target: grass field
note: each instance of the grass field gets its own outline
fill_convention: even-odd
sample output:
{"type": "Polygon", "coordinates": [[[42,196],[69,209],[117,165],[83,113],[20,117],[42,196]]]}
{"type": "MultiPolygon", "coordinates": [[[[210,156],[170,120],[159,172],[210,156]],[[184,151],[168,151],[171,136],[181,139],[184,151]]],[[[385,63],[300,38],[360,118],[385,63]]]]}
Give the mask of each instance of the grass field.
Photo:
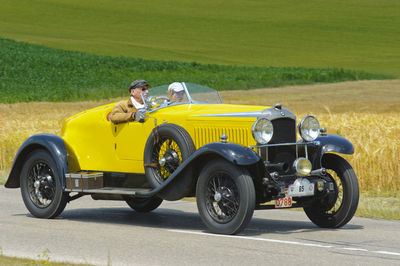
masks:
{"type": "Polygon", "coordinates": [[[290,84],[305,84],[319,82],[336,82],[348,80],[371,79],[379,79],[388,78],[388,76],[361,71],[337,69],[313,69],[301,67],[294,68],[286,67],[254,67],[215,65],[206,64],[144,60],[133,58],[111,57],[91,55],[86,53],[67,51],[19,42],[0,38],[0,102],[57,101],[75,101],[105,99],[125,95],[132,79],[146,79],[154,86],[166,84],[176,81],[184,81],[202,84],[221,90],[226,90],[280,86],[290,84]]]}
{"type": "Polygon", "coordinates": [[[257,0],[246,1],[238,0],[221,1],[207,0],[198,1],[186,0],[165,1],[161,0],[136,1],[118,0],[35,0],[0,0],[0,36],[63,49],[89,52],[93,54],[151,59],[235,65],[280,66],[294,66],[320,68],[330,67],[362,70],[393,75],[400,77],[400,2],[396,0],[315,0],[303,1],[289,0],[285,1],[257,0]]]}

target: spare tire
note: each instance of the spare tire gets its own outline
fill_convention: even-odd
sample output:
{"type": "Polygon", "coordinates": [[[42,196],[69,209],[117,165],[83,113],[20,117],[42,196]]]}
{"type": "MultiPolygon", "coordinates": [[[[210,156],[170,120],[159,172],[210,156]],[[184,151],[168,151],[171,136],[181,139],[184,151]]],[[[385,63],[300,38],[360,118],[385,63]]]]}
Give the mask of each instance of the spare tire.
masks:
{"type": "MultiPolygon", "coordinates": [[[[148,181],[153,188],[157,187],[170,177],[175,170],[195,151],[195,146],[188,132],[183,128],[174,124],[163,124],[153,129],[146,143],[144,154],[144,158],[145,174],[148,181]]],[[[187,195],[192,189],[194,185],[194,173],[192,168],[188,167],[166,188],[161,192],[158,196],[166,200],[178,200],[187,195]]]]}

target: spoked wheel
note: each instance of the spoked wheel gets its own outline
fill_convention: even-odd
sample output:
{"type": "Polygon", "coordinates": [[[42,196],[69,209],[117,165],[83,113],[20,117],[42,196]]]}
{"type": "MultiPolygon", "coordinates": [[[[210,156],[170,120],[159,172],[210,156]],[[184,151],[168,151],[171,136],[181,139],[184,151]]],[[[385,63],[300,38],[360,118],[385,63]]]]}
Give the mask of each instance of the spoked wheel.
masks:
{"type": "MultiPolygon", "coordinates": [[[[146,178],[153,188],[157,187],[170,177],[181,164],[195,151],[195,147],[189,134],[180,126],[173,124],[162,124],[153,130],[146,143],[144,155],[144,163],[146,178]]],[[[190,167],[184,170],[183,178],[180,178],[178,182],[161,192],[160,197],[169,200],[174,200],[179,199],[185,196],[192,190],[194,182],[193,171],[190,167]]]]}
{"type": "Polygon", "coordinates": [[[20,178],[21,192],[25,205],[32,215],[41,218],[53,218],[59,215],[65,207],[67,202],[67,195],[62,190],[57,167],[52,157],[45,150],[38,150],[32,152],[28,155],[23,167],[20,178]]]}
{"type": "Polygon", "coordinates": [[[357,210],[359,198],[359,192],[358,181],[354,171],[348,162],[338,155],[332,154],[326,154],[323,158],[322,164],[327,170],[328,177],[333,184],[333,192],[328,195],[324,198],[316,201],[312,204],[304,208],[305,213],[313,223],[321,227],[328,228],[338,228],[348,223],[352,218],[357,210]]]}
{"type": "Polygon", "coordinates": [[[247,170],[239,168],[224,160],[217,160],[206,165],[203,169],[198,180],[196,192],[197,204],[200,215],[202,220],[210,230],[215,233],[228,234],[237,234],[248,224],[253,214],[255,206],[255,191],[253,181],[247,170]]]}
{"type": "Polygon", "coordinates": [[[182,162],[182,153],[177,143],[174,139],[167,137],[168,138],[163,138],[159,140],[159,142],[155,145],[153,153],[153,158],[157,159],[158,161],[157,173],[156,177],[160,183],[167,179],[179,166],[182,162]]]}
{"type": "Polygon", "coordinates": [[[127,198],[126,201],[129,206],[134,210],[138,212],[150,212],[154,210],[160,206],[163,200],[161,198],[155,197],[151,197],[153,198],[127,198]]]}

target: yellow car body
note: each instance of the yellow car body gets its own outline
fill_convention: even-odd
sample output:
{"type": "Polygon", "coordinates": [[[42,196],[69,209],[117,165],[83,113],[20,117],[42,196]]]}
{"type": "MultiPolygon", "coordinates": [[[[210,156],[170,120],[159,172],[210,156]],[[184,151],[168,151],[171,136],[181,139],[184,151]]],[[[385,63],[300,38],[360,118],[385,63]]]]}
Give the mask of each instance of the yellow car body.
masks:
{"type": "Polygon", "coordinates": [[[153,129],[162,123],[170,123],[180,125],[189,133],[197,149],[208,143],[220,141],[220,136],[226,133],[229,142],[235,143],[245,146],[256,145],[251,131],[253,123],[257,120],[256,115],[250,116],[242,116],[246,112],[252,112],[256,114],[269,106],[258,106],[223,104],[178,104],[159,109],[151,113],[146,119],[144,123],[130,122],[115,124],[108,120],[108,115],[116,103],[113,103],[85,111],[68,118],[63,124],[61,136],[65,142],[69,156],[68,160],[69,172],[76,172],[81,170],[90,171],[106,171],[132,173],[144,173],[143,158],[145,144],[153,129]],[[231,114],[231,116],[214,116],[222,114],[231,114]]]}

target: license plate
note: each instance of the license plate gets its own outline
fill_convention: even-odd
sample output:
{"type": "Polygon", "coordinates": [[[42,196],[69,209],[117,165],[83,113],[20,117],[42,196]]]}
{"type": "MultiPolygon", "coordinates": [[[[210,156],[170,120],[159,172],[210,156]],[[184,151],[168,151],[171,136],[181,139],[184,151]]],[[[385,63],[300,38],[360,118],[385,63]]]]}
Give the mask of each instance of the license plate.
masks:
{"type": "Polygon", "coordinates": [[[286,197],[284,198],[280,198],[275,200],[275,208],[288,208],[292,206],[292,197],[286,197]]]}
{"type": "Polygon", "coordinates": [[[314,183],[310,183],[307,179],[303,178],[299,178],[295,180],[295,182],[291,185],[289,185],[288,190],[287,196],[290,197],[301,197],[310,196],[314,195],[314,183]]]}

